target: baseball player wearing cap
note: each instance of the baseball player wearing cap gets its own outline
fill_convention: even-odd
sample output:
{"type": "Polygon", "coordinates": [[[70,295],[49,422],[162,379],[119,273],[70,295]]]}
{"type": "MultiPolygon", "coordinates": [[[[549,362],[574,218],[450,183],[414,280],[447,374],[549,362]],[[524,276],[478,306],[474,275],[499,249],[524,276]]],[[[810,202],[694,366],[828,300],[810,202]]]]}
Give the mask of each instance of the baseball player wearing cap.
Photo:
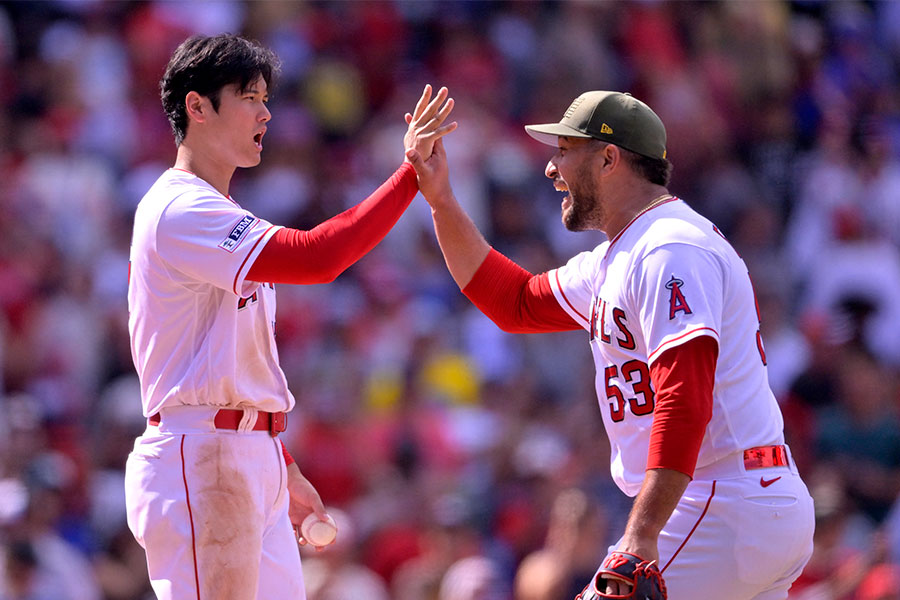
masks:
{"type": "Polygon", "coordinates": [[[600,229],[609,240],[552,271],[534,276],[491,248],[456,201],[450,188],[443,144],[436,144],[433,158],[426,162],[413,150],[406,153],[423,179],[419,186],[431,207],[437,237],[452,276],[468,298],[505,331],[538,332],[586,329],[596,366],[596,390],[611,448],[611,475],[621,490],[635,499],[624,533],[579,597],[585,599],[630,593],[632,584],[640,588],[640,598],[666,597],[678,600],[782,600],[812,553],[813,505],[784,442],[782,415],[767,382],[766,364],[754,296],[746,266],[714,225],[666,190],[672,168],[666,157],[666,134],[661,120],[646,104],[627,94],[595,90],[575,98],[559,123],[525,127],[531,136],[558,148],[544,172],[565,195],[561,205],[563,224],[572,231],[600,229]]]}
{"type": "MultiPolygon", "coordinates": [[[[140,202],[134,218],[128,297],[132,356],[141,382],[143,409],[149,425],[127,460],[125,485],[129,528],[145,549],[152,587],[160,599],[305,599],[295,528],[310,512],[328,518],[320,497],[276,438],[295,403],[279,364],[274,335],[276,283],[327,283],[376,245],[391,228],[417,193],[416,173],[405,163],[365,201],[309,231],[278,227],[246,211],[228,193],[234,169],[258,165],[269,120],[268,90],[279,64],[270,51],[234,35],[189,38],[174,52],[161,83],[163,105],[175,134],[177,153],[174,167],[164,172],[140,202]]],[[[442,124],[453,107],[444,88],[432,99],[428,85],[413,113],[404,141],[406,148],[430,156],[433,142],[456,127],[442,124]]]]}

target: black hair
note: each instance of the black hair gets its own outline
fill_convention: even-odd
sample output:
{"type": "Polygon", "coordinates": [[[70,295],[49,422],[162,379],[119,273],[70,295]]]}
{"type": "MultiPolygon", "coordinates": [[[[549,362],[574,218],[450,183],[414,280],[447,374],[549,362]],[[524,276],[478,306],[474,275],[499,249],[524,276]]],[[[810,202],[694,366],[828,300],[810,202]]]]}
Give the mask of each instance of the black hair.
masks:
{"type": "Polygon", "coordinates": [[[651,183],[665,187],[669,184],[673,167],[671,162],[664,158],[655,158],[642,155],[619,147],[623,156],[635,172],[651,183]]]}
{"type": "Polygon", "coordinates": [[[232,34],[222,34],[214,36],[192,36],[178,46],[168,64],[160,84],[162,105],[174,133],[176,145],[181,145],[187,130],[187,118],[185,102],[186,96],[191,90],[209,98],[214,110],[218,111],[221,90],[225,85],[236,84],[241,93],[261,76],[269,87],[280,68],[279,59],[272,51],[246,39],[232,34]]]}

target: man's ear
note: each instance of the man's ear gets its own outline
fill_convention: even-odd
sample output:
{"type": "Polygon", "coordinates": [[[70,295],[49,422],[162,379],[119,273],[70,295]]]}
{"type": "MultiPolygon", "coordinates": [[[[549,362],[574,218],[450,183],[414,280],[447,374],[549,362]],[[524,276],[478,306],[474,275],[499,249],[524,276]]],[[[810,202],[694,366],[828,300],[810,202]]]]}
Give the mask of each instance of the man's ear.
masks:
{"type": "Polygon", "coordinates": [[[606,144],[603,148],[598,151],[598,159],[595,163],[599,168],[600,174],[605,175],[614,171],[619,165],[623,159],[620,148],[613,144],[606,144]]]}
{"type": "Polygon", "coordinates": [[[199,123],[205,122],[207,116],[212,108],[212,106],[208,99],[195,91],[190,91],[185,97],[186,114],[189,120],[193,120],[199,123]]]}

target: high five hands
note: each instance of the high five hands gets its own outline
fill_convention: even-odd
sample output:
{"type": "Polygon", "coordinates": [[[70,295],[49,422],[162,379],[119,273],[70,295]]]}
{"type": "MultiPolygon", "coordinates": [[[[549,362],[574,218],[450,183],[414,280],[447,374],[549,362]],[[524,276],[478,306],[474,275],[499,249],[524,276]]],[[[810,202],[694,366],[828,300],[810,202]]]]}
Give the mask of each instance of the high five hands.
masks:
{"type": "Polygon", "coordinates": [[[408,127],[404,140],[405,151],[408,159],[409,151],[414,150],[425,162],[430,158],[435,144],[440,138],[456,129],[457,123],[453,122],[446,125],[442,125],[454,107],[454,100],[448,97],[449,92],[446,87],[441,87],[436,96],[432,99],[432,85],[425,86],[422,94],[412,114],[406,113],[405,117],[408,127]]]}
{"type": "Polygon", "coordinates": [[[413,114],[406,113],[405,118],[409,128],[405,137],[406,160],[411,163],[417,172],[419,188],[426,200],[434,207],[434,202],[443,196],[452,194],[450,188],[448,166],[441,137],[457,129],[457,121],[442,126],[454,105],[454,100],[448,97],[447,87],[440,88],[435,98],[431,100],[432,89],[430,85],[426,85],[413,114]]]}

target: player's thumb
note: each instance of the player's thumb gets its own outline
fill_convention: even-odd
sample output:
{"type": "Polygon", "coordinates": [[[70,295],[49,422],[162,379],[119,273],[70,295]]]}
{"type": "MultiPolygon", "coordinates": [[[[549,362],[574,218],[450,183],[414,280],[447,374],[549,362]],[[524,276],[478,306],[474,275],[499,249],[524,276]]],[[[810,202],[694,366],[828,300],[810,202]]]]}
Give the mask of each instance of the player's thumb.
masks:
{"type": "Polygon", "coordinates": [[[321,520],[327,520],[327,512],[323,502],[320,497],[316,496],[315,498],[312,498],[309,507],[314,514],[321,520]]]}
{"type": "Polygon", "coordinates": [[[423,166],[423,162],[419,153],[419,152],[411,148],[405,151],[405,156],[417,171],[423,166]]]}

